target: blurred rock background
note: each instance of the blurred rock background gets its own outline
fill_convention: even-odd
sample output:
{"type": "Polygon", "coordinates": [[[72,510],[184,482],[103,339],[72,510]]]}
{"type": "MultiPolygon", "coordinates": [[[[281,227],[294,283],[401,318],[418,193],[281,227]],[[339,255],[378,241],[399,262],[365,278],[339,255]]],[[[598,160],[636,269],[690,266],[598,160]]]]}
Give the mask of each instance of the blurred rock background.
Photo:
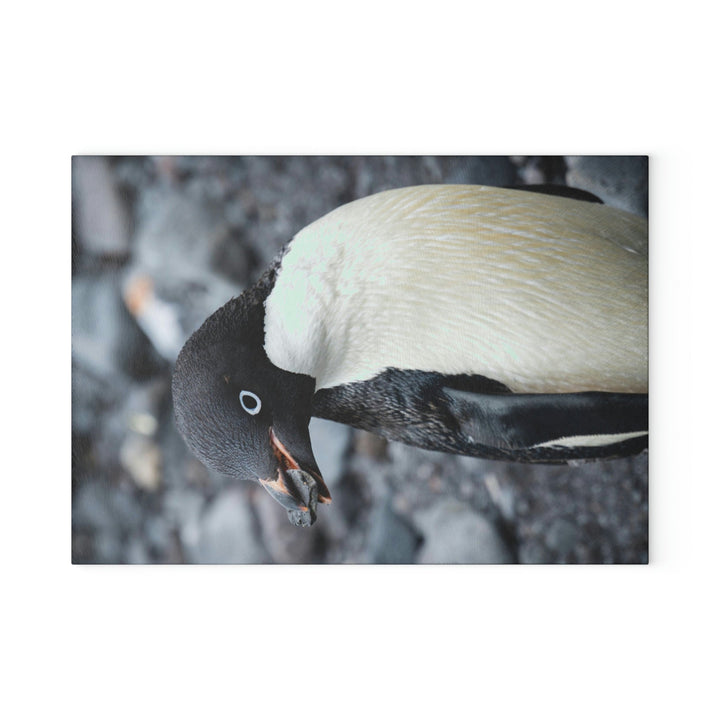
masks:
{"type": "Polygon", "coordinates": [[[184,340],[215,309],[253,283],[281,246],[305,225],[345,202],[390,188],[425,183],[474,183],[496,185],[556,182],[589,190],[611,205],[647,216],[648,188],[647,158],[639,157],[400,157],[75,157],[72,163],[72,560],[77,563],[642,563],[648,560],[648,456],[565,467],[521,465],[445,455],[394,444],[344,426],[314,419],[310,425],[316,457],[333,496],[333,505],[320,507],[318,521],[310,530],[291,527],[282,508],[255,484],[233,482],[209,472],[189,454],[174,426],[170,393],[171,366],[184,340]]]}

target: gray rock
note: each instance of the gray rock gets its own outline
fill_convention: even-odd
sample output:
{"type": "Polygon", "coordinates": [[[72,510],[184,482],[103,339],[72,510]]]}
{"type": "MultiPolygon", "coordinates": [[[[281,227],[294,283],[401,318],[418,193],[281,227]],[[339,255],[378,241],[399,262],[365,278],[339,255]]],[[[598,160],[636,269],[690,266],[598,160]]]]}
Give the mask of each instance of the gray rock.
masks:
{"type": "Polygon", "coordinates": [[[107,378],[99,377],[77,363],[73,361],[71,386],[72,404],[72,426],[73,432],[83,436],[91,436],[97,433],[104,415],[108,410],[120,402],[122,393],[125,389],[124,383],[113,382],[107,378]]]}
{"type": "Polygon", "coordinates": [[[164,493],[162,511],[169,525],[177,531],[184,553],[192,555],[199,542],[201,517],[204,504],[204,497],[193,489],[183,488],[171,488],[164,493]]]}
{"type": "Polygon", "coordinates": [[[237,488],[230,488],[219,494],[211,503],[201,517],[197,542],[188,554],[193,563],[225,564],[234,563],[240,564],[268,562],[270,558],[265,548],[257,537],[256,526],[246,492],[237,488]]]}
{"type": "Polygon", "coordinates": [[[72,353],[73,363],[86,369],[101,378],[120,375],[122,371],[122,361],[128,349],[128,338],[132,336],[134,330],[132,321],[124,310],[121,299],[119,279],[114,275],[105,275],[98,277],[79,277],[73,279],[71,292],[72,304],[72,353]]]}
{"type": "Polygon", "coordinates": [[[555,551],[560,555],[566,555],[573,550],[579,538],[579,532],[576,526],[568,520],[563,518],[557,518],[551,525],[546,534],[546,542],[549,548],[555,551]]]}
{"type": "Polygon", "coordinates": [[[417,560],[422,563],[471,563],[496,564],[513,562],[513,557],[494,525],[483,516],[474,512],[466,506],[453,499],[446,499],[416,516],[416,522],[425,538],[417,560]]]}
{"type": "Polygon", "coordinates": [[[145,195],[139,211],[140,219],[135,242],[134,260],[149,273],[192,280],[197,274],[209,271],[211,267],[213,249],[227,230],[219,206],[177,189],[159,188],[145,195]]]}
{"type": "Polygon", "coordinates": [[[388,455],[388,447],[389,443],[386,439],[374,434],[363,430],[355,429],[353,432],[353,452],[376,460],[383,461],[387,459],[388,455]]]}
{"type": "Polygon", "coordinates": [[[160,424],[160,419],[162,408],[170,393],[169,376],[165,375],[150,381],[136,384],[128,392],[122,408],[118,413],[122,418],[125,430],[130,430],[143,436],[152,438],[157,435],[160,424]]]}
{"type": "Polygon", "coordinates": [[[119,455],[120,462],[136,484],[145,490],[153,492],[158,490],[161,484],[162,454],[157,444],[151,439],[135,432],[131,432],[127,435],[120,448],[119,455]]]}
{"type": "Polygon", "coordinates": [[[123,297],[129,310],[161,356],[173,362],[188,336],[214,311],[240,292],[242,288],[221,276],[213,267],[213,257],[219,245],[226,240],[227,226],[218,207],[193,196],[164,189],[149,193],[144,199],[133,261],[123,280],[123,297]]]}
{"type": "Polygon", "coordinates": [[[125,559],[125,555],[122,540],[119,533],[115,531],[101,531],[96,534],[93,542],[94,550],[94,562],[101,564],[116,564],[123,563],[125,559]]]}
{"type": "Polygon", "coordinates": [[[445,182],[452,183],[498,186],[511,185],[517,183],[517,173],[515,167],[508,157],[502,156],[482,156],[478,157],[457,158],[455,165],[445,182]]]}
{"type": "Polygon", "coordinates": [[[496,473],[491,471],[484,474],[483,479],[484,483],[493,502],[505,521],[510,522],[514,519],[514,497],[511,486],[502,480],[496,473]]]}
{"type": "Polygon", "coordinates": [[[128,543],[126,553],[126,562],[130,564],[147,564],[151,562],[151,560],[142,538],[138,536],[133,536],[128,543]]]}
{"type": "Polygon", "coordinates": [[[420,536],[407,520],[394,512],[390,498],[374,512],[370,522],[370,528],[368,540],[368,559],[370,563],[391,564],[408,564],[414,562],[417,549],[420,543],[420,536]]]}
{"type": "Polygon", "coordinates": [[[86,252],[102,256],[126,256],[130,248],[130,226],[129,215],[119,194],[107,159],[103,157],[75,156],[72,162],[72,187],[75,236],[86,252]]]}
{"type": "Polygon", "coordinates": [[[518,557],[520,563],[525,564],[547,564],[554,561],[552,553],[540,542],[534,540],[524,544],[519,548],[518,557]]]}
{"type": "Polygon", "coordinates": [[[539,163],[537,158],[522,156],[514,156],[509,159],[516,167],[520,184],[544,184],[546,181],[546,177],[539,163]]]}
{"type": "Polygon", "coordinates": [[[554,185],[566,185],[565,177],[567,168],[564,156],[511,156],[510,160],[517,170],[517,180],[513,185],[547,184],[554,185]]]}
{"type": "Polygon", "coordinates": [[[157,437],[162,403],[166,402],[169,391],[169,379],[162,376],[153,380],[141,383],[121,385],[122,395],[118,390],[114,400],[99,417],[99,425],[95,431],[98,436],[95,440],[94,459],[103,468],[122,467],[138,487],[151,492],[159,489],[162,478],[163,451],[157,437]]]}
{"type": "Polygon", "coordinates": [[[167,557],[170,553],[171,545],[173,541],[171,524],[163,515],[153,515],[148,520],[145,526],[144,536],[150,550],[161,557],[167,557]]]}
{"type": "Polygon", "coordinates": [[[100,528],[115,528],[116,522],[111,507],[111,503],[109,497],[110,489],[106,484],[95,481],[84,483],[73,496],[72,513],[72,521],[74,527],[95,529],[100,528]]]}
{"type": "Polygon", "coordinates": [[[348,426],[319,418],[311,418],[309,428],[314,455],[324,479],[330,490],[337,484],[344,470],[345,464],[345,459],[352,437],[352,429],[348,426]]]}
{"type": "Polygon", "coordinates": [[[96,480],[83,483],[73,497],[72,520],[75,527],[120,533],[132,533],[138,531],[142,523],[142,510],[133,494],[126,487],[110,485],[106,482],[96,480]]]}
{"type": "Polygon", "coordinates": [[[568,167],[567,183],[572,186],[586,190],[598,196],[607,204],[640,215],[647,217],[648,213],[648,158],[644,156],[570,156],[565,159],[568,167]]]}
{"type": "MultiPolygon", "coordinates": [[[[169,362],[174,362],[188,334],[183,330],[182,323],[183,314],[182,309],[178,304],[169,301],[158,291],[157,276],[150,275],[135,268],[131,269],[126,278],[123,293],[126,306],[159,355],[169,362]]],[[[167,288],[167,283],[160,282],[167,288]]]]}
{"type": "Polygon", "coordinates": [[[619,562],[642,562],[647,553],[647,453],[630,458],[594,462],[575,467],[534,466],[528,467],[508,465],[507,478],[518,501],[515,505],[515,530],[518,541],[519,562],[567,562],[592,563],[608,561],[619,562]]]}
{"type": "MultiPolygon", "coordinates": [[[[88,376],[92,377],[89,382],[102,385],[100,391],[108,400],[104,403],[102,397],[98,398],[101,404],[114,403],[114,395],[127,393],[130,379],[146,379],[164,370],[164,366],[123,304],[119,276],[115,273],[104,273],[100,275],[79,275],[72,279],[72,347],[73,385],[88,382],[88,376]]],[[[87,388],[79,388],[79,396],[88,396],[87,388]]]]}
{"type": "Polygon", "coordinates": [[[73,528],[72,535],[71,560],[73,564],[85,564],[92,563],[96,561],[95,545],[93,540],[92,533],[85,531],[79,531],[73,528]]]}
{"type": "MultiPolygon", "coordinates": [[[[81,484],[73,496],[72,512],[73,540],[74,547],[76,538],[90,538],[84,550],[72,548],[77,562],[114,563],[127,562],[130,558],[125,538],[135,539],[141,542],[143,512],[133,494],[126,487],[114,486],[100,480],[91,480],[81,484]]],[[[135,549],[133,557],[137,557],[137,547],[135,549]]]]}

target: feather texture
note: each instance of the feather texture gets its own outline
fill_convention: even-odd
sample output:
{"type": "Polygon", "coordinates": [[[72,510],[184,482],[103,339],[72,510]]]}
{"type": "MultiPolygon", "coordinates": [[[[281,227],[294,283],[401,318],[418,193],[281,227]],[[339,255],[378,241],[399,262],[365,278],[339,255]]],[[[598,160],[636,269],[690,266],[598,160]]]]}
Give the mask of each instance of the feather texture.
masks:
{"type": "Polygon", "coordinates": [[[647,221],[623,211],[584,201],[489,187],[440,185],[391,190],[340,207],[299,232],[288,247],[274,287],[266,301],[265,350],[276,367],[313,376],[319,389],[368,380],[388,368],[431,371],[449,375],[478,374],[501,382],[514,392],[537,393],[600,391],[639,393],[647,391],[647,221]]]}

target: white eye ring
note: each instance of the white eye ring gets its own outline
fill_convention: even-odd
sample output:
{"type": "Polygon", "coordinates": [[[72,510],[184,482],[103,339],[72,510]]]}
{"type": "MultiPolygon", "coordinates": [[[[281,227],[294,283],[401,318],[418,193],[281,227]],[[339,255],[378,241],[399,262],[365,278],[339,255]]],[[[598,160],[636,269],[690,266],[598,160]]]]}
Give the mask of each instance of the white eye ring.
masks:
{"type": "Polygon", "coordinates": [[[248,414],[253,415],[258,414],[261,408],[261,400],[254,392],[242,390],[239,395],[240,402],[243,408],[248,414]],[[246,398],[251,400],[250,407],[246,403],[246,398]]]}

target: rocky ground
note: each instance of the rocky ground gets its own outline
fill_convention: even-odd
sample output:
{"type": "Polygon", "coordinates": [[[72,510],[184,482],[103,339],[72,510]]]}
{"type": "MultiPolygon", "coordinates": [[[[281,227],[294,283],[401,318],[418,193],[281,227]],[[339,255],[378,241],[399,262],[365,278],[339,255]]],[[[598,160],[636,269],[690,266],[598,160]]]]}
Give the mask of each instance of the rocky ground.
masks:
{"type": "Polygon", "coordinates": [[[263,157],[77,158],[73,159],[72,378],[72,553],[75,563],[645,563],[648,558],[648,456],[568,467],[530,466],[445,455],[403,446],[331,422],[312,420],[311,430],[316,457],[333,496],[333,505],[320,507],[318,521],[310,530],[291,527],[283,509],[255,484],[231,482],[209,472],[189,454],[174,426],[170,394],[171,366],[185,338],[218,306],[253,283],[278,250],[296,231],[344,202],[386,189],[413,184],[462,182],[498,185],[550,182],[568,184],[594,192],[609,204],[647,215],[648,165],[645,158],[522,157],[507,158],[399,157],[263,157]]]}

